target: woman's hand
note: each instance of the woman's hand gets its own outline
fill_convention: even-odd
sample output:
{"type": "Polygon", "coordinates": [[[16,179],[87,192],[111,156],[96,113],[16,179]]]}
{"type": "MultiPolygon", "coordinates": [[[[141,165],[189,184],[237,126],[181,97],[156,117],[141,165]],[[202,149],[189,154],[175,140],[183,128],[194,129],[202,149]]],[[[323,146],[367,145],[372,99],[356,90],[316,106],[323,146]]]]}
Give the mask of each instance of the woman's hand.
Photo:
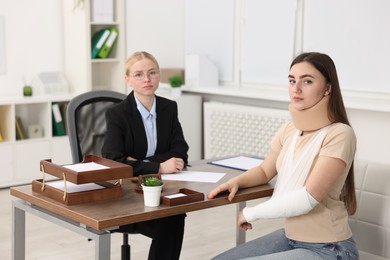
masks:
{"type": "Polygon", "coordinates": [[[229,181],[220,185],[212,190],[208,195],[208,198],[211,199],[218,195],[218,194],[222,192],[227,191],[229,192],[228,199],[230,201],[232,201],[239,188],[237,183],[236,183],[233,179],[229,181]]]}
{"type": "Polygon", "coordinates": [[[244,216],[242,211],[241,210],[238,216],[238,225],[240,228],[240,229],[245,231],[253,229],[252,228],[252,224],[247,222],[244,216]]]}
{"type": "Polygon", "coordinates": [[[160,163],[159,173],[165,174],[170,173],[176,173],[182,170],[183,169],[185,164],[184,163],[183,159],[174,157],[162,163],[160,163]]]}

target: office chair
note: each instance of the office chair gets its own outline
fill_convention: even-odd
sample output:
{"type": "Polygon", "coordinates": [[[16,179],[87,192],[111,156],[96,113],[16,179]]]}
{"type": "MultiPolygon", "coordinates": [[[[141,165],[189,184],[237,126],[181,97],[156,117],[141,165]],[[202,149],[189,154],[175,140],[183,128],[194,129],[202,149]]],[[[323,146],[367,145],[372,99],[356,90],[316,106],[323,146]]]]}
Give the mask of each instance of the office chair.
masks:
{"type": "MultiPolygon", "coordinates": [[[[104,140],[104,135],[106,130],[105,111],[112,105],[121,101],[126,98],[126,95],[121,93],[105,90],[100,90],[98,91],[91,91],[79,95],[70,100],[66,114],[68,133],[73,163],[80,163],[83,159],[84,155],[91,154],[101,156],[101,150],[104,140]]],[[[121,247],[121,259],[126,260],[130,259],[130,246],[128,242],[128,234],[136,234],[136,232],[127,231],[129,232],[123,233],[123,244],[121,247]]]]}

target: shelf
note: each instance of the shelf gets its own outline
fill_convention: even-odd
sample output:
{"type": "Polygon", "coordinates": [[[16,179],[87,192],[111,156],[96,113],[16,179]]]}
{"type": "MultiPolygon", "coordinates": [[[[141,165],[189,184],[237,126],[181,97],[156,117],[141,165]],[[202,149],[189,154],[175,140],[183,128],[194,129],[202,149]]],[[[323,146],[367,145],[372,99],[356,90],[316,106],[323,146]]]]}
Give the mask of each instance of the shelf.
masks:
{"type": "MultiPolygon", "coordinates": [[[[42,138],[51,136],[51,131],[50,124],[47,123],[50,121],[51,113],[49,103],[44,103],[20,104],[15,105],[15,116],[20,118],[22,123],[21,127],[23,127],[26,134],[26,138],[29,138],[29,128],[37,127],[36,128],[41,128],[42,138]]],[[[15,129],[16,132],[16,126],[15,129]]]]}
{"type": "Polygon", "coordinates": [[[107,58],[105,59],[91,59],[91,63],[107,63],[120,62],[120,60],[116,58],[107,58]]]}
{"type": "Polygon", "coordinates": [[[92,21],[92,0],[85,0],[83,9],[78,9],[76,13],[72,10],[74,4],[70,1],[64,1],[64,31],[65,39],[64,43],[65,53],[65,74],[70,83],[70,88],[73,94],[78,94],[97,89],[113,90],[122,93],[126,93],[126,86],[123,79],[124,75],[126,58],[125,33],[125,1],[114,1],[114,22],[98,22],[92,21]],[[94,34],[102,28],[114,27],[118,29],[118,36],[109,54],[108,58],[104,59],[91,59],[91,40],[94,34]],[[78,39],[77,44],[75,43],[74,39],[78,39]]]}
{"type": "Polygon", "coordinates": [[[93,26],[117,26],[121,24],[117,22],[116,22],[90,22],[90,25],[93,26]]]}
{"type": "Polygon", "coordinates": [[[0,161],[0,188],[15,185],[30,183],[32,180],[40,177],[39,164],[40,160],[54,158],[63,164],[71,163],[72,161],[68,136],[64,136],[52,137],[52,111],[51,109],[53,102],[66,105],[72,97],[66,96],[34,96],[30,98],[14,97],[0,98],[0,127],[3,139],[0,143],[0,153],[2,157],[0,161]],[[25,129],[27,138],[22,140],[17,140],[16,135],[16,117],[20,118],[25,129]],[[38,133],[35,131],[30,134],[28,130],[29,126],[37,126],[31,130],[39,129],[38,133]]]}

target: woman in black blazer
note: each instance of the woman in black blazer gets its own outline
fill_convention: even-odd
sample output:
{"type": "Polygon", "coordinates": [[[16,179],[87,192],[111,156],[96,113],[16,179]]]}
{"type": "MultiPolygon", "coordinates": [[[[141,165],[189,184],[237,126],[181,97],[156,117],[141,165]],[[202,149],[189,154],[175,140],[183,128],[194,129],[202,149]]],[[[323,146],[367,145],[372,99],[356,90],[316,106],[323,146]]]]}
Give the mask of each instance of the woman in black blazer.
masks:
{"type": "MultiPolygon", "coordinates": [[[[155,95],[160,79],[159,65],[155,58],[147,52],[136,52],[127,59],[126,66],[125,82],[134,89],[122,102],[107,110],[106,115],[107,129],[101,154],[106,158],[131,165],[135,176],[142,174],[158,173],[165,174],[175,173],[182,170],[187,163],[188,157],[187,153],[188,149],[179,120],[176,102],[155,95]]],[[[149,259],[179,259],[184,233],[184,222],[185,214],[163,218],[120,227],[118,231],[125,231],[129,229],[145,235],[153,239],[149,253],[149,259]]]]}

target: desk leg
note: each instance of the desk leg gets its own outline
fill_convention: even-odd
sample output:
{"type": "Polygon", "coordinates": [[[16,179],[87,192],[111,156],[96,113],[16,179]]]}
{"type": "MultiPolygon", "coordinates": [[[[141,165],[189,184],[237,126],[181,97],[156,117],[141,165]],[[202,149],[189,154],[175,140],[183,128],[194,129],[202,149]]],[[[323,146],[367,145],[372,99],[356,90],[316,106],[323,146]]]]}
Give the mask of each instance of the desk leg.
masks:
{"type": "Polygon", "coordinates": [[[101,231],[91,229],[77,222],[72,221],[41,208],[25,203],[20,200],[13,200],[12,203],[12,260],[25,260],[25,212],[27,212],[48,221],[68,229],[82,235],[95,241],[95,260],[110,260],[111,233],[103,230],[101,231]]]}
{"type": "Polygon", "coordinates": [[[110,254],[111,254],[110,250],[111,240],[111,234],[109,233],[105,233],[107,234],[102,234],[95,237],[95,259],[98,260],[105,260],[110,259],[110,254]]]}
{"type": "MultiPolygon", "coordinates": [[[[236,224],[236,243],[237,246],[241,244],[245,243],[246,239],[246,235],[245,231],[241,230],[236,224]]],[[[246,201],[237,203],[237,206],[236,223],[238,222],[238,215],[241,210],[246,207],[246,201]]]]}
{"type": "Polygon", "coordinates": [[[13,201],[12,203],[12,260],[24,260],[25,258],[25,211],[17,207],[15,203],[13,201]]]}

